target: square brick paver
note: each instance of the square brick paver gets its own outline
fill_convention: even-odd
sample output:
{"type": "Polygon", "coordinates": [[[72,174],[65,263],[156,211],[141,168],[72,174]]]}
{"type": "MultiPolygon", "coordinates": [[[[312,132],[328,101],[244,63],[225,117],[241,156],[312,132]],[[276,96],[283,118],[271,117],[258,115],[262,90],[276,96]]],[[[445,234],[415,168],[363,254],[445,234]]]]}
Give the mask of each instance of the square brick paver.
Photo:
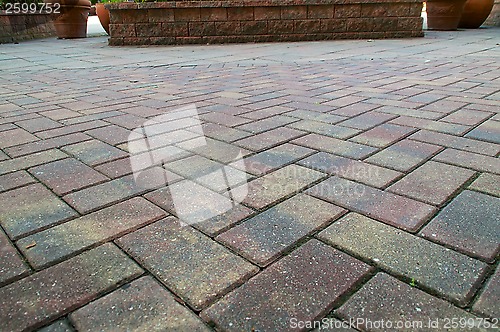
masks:
{"type": "Polygon", "coordinates": [[[312,183],[327,176],[320,172],[296,165],[289,165],[252,181],[248,183],[248,193],[243,203],[253,208],[262,209],[271,204],[283,198],[301,190],[312,183]]]}
{"type": "Polygon", "coordinates": [[[128,156],[127,153],[103,142],[95,140],[78,143],[61,148],[64,151],[75,156],[75,157],[88,165],[93,166],[118,159],[123,158],[128,156]]]}
{"type": "Polygon", "coordinates": [[[32,235],[17,241],[17,245],[33,266],[39,269],[67,257],[78,253],[90,247],[95,246],[128,233],[168,215],[164,211],[142,198],[134,198],[129,200],[81,217],[32,235]]]}
{"type": "Polygon", "coordinates": [[[315,240],[311,240],[300,248],[273,265],[202,312],[202,317],[215,324],[218,329],[228,331],[291,331],[290,320],[294,318],[300,321],[312,320],[330,311],[335,303],[343,294],[351,289],[371,271],[371,267],[354,258],[315,240]]]}
{"type": "Polygon", "coordinates": [[[297,162],[301,165],[322,171],[330,174],[339,176],[348,179],[357,181],[375,187],[380,188],[384,187],[398,178],[403,175],[402,173],[389,169],[366,163],[360,161],[333,155],[327,153],[321,152],[297,162]]]}
{"type": "Polygon", "coordinates": [[[70,315],[71,320],[79,331],[128,331],[132,325],[136,330],[149,331],[190,331],[197,332],[210,330],[199,318],[187,308],[176,301],[173,295],[169,292],[150,276],[146,276],[130,283],[108,295],[79,309],[70,315]]]}
{"type": "Polygon", "coordinates": [[[0,230],[0,285],[3,285],[9,282],[15,278],[19,278],[24,276],[28,274],[30,270],[27,266],[18,252],[4,232],[0,230]]]}
{"type": "Polygon", "coordinates": [[[430,223],[423,228],[420,234],[429,239],[464,252],[469,255],[479,258],[491,263],[496,259],[500,250],[500,230],[498,218],[500,215],[500,199],[480,193],[466,190],[453,199],[430,223]]]}
{"type": "Polygon", "coordinates": [[[427,204],[416,201],[402,196],[396,195],[342,178],[332,177],[322,182],[307,190],[307,193],[326,200],[343,207],[359,212],[388,224],[407,230],[414,232],[432,216],[435,212],[436,208],[427,204]]]}
{"type": "Polygon", "coordinates": [[[93,185],[109,180],[108,178],[81,162],[72,158],[65,159],[46,164],[29,169],[29,172],[35,176],[57,194],[62,195],[93,185]]]}
{"type": "MultiPolygon", "coordinates": [[[[366,284],[345,303],[336,313],[346,321],[353,320],[353,327],[361,330],[380,331],[433,331],[437,330],[442,331],[446,330],[445,325],[452,323],[447,321],[454,317],[463,321],[480,322],[479,318],[442,300],[410,286],[384,273],[379,273],[366,284]],[[373,328],[375,322],[379,322],[383,319],[386,323],[383,328],[373,328]]],[[[484,331],[480,328],[475,328],[473,323],[466,331],[484,331]]]]}
{"type": "Polygon", "coordinates": [[[170,217],[121,238],[117,242],[121,247],[149,270],[179,296],[191,306],[199,310],[230,290],[240,285],[257,272],[258,268],[254,266],[204,235],[188,226],[182,227],[177,219],[170,217]]]}
{"type": "Polygon", "coordinates": [[[16,239],[34,232],[77,216],[79,215],[72,209],[67,204],[52,193],[41,184],[33,184],[20,188],[11,190],[0,194],[0,223],[7,233],[12,239],[16,239]]]}
{"type": "Polygon", "coordinates": [[[447,200],[464,184],[475,175],[474,171],[450,165],[429,161],[412,172],[408,175],[389,187],[388,190],[394,193],[407,196],[427,203],[439,206],[447,200]]]}
{"type": "Polygon", "coordinates": [[[388,272],[413,280],[418,284],[431,289],[445,297],[463,305],[468,303],[483,279],[487,268],[486,264],[431,242],[358,214],[349,214],[320,233],[319,238],[340,248],[372,262],[388,272]]]}
{"type": "Polygon", "coordinates": [[[0,320],[5,331],[15,331],[32,330],[41,325],[64,315],[75,308],[90,302],[101,294],[114,288],[119,284],[141,275],[143,271],[137,264],[112,244],[106,244],[97,248],[11,284],[0,289],[0,320]]]}
{"type": "Polygon", "coordinates": [[[266,266],[289,249],[304,237],[317,229],[325,226],[346,211],[331,204],[303,194],[299,194],[234,227],[228,231],[220,235],[216,239],[230,247],[259,266],[266,266]]]}

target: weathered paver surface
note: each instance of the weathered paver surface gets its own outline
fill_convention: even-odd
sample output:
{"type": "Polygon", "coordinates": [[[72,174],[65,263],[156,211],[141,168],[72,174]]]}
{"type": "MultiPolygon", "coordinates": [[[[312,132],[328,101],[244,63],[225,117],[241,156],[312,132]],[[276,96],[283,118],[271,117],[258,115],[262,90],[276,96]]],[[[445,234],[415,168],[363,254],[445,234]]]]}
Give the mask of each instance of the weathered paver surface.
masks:
{"type": "Polygon", "coordinates": [[[428,32],[420,39],[133,48],[109,48],[105,37],[70,40],[47,39],[0,46],[0,331],[270,331],[487,331],[499,323],[500,192],[500,81],[499,28],[448,32],[428,32]]]}

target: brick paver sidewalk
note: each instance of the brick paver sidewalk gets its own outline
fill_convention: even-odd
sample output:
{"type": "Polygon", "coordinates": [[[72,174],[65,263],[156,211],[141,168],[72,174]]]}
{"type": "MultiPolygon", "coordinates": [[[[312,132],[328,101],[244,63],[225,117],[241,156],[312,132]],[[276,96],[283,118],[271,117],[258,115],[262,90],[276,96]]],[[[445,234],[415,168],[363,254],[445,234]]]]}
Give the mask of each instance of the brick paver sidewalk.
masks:
{"type": "Polygon", "coordinates": [[[499,225],[500,167],[500,29],[492,28],[472,31],[432,32],[422,39],[138,48],[111,48],[104,37],[81,40],[42,40],[0,47],[0,331],[42,330],[47,331],[210,331],[293,331],[313,329],[312,321],[322,322],[321,330],[436,331],[469,331],[498,329],[500,313],[499,225]],[[130,163],[128,139],[133,128],[190,104],[196,105],[208,146],[198,148],[199,130],[190,121],[173,121],[167,126],[176,126],[176,158],[166,165],[170,189],[154,181],[145,187],[135,182],[130,163]],[[188,185],[192,179],[208,193],[188,207],[190,213],[211,212],[210,199],[228,200],[230,192],[209,173],[222,164],[248,177],[248,185],[239,182],[237,189],[245,194],[242,203],[213,218],[189,225],[180,222],[175,207],[176,192],[189,196],[188,185]],[[245,166],[232,164],[235,149],[244,155],[245,166]]]}

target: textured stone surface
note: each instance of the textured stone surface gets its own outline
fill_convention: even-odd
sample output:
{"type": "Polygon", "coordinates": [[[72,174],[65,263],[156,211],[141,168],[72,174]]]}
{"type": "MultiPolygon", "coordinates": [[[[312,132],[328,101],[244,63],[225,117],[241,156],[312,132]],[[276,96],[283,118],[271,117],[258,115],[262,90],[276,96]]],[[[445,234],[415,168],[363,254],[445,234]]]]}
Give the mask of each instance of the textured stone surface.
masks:
{"type": "Polygon", "coordinates": [[[467,137],[482,140],[494,143],[500,144],[500,122],[496,121],[491,121],[491,120],[483,123],[474,129],[465,136],[467,137]]]}
{"type": "Polygon", "coordinates": [[[410,136],[411,140],[416,140],[447,147],[491,156],[496,156],[500,151],[500,147],[495,144],[484,142],[479,142],[475,140],[466,138],[459,137],[451,135],[429,131],[422,130],[410,136]]]}
{"type": "Polygon", "coordinates": [[[217,298],[232,289],[240,285],[257,272],[258,268],[254,266],[189,226],[182,226],[177,219],[170,217],[120,238],[117,242],[122,248],[150,271],[170,289],[195,309],[203,309],[217,298]]]}
{"type": "Polygon", "coordinates": [[[227,331],[249,331],[253,330],[270,331],[290,331],[290,318],[301,320],[311,320],[326,314],[333,306],[339,298],[365,277],[372,268],[356,259],[315,240],[311,240],[300,248],[268,268],[236,290],[227,295],[212,306],[202,312],[202,316],[215,324],[216,328],[227,331]]]}
{"type": "Polygon", "coordinates": [[[16,278],[19,278],[28,274],[30,270],[24,262],[16,249],[4,232],[0,230],[0,285],[8,283],[16,278]]]}
{"type": "Polygon", "coordinates": [[[428,239],[456,249],[472,256],[477,257],[488,262],[493,263],[497,257],[500,250],[500,245],[499,241],[500,235],[500,223],[498,219],[500,215],[500,199],[472,191],[464,191],[455,198],[433,219],[422,230],[420,234],[428,239]]]}
{"type": "Polygon", "coordinates": [[[244,159],[246,172],[256,175],[262,175],[271,171],[277,169],[313,153],[315,152],[314,150],[291,144],[286,143],[273,148],[253,155],[244,159]]]}
{"type": "Polygon", "coordinates": [[[128,155],[124,152],[112,146],[97,140],[90,140],[92,141],[87,141],[70,145],[62,148],[62,150],[74,156],[78,159],[87,164],[93,166],[125,157],[128,155]]]}
{"type": "Polygon", "coordinates": [[[362,144],[381,148],[389,145],[405,137],[415,131],[415,129],[407,127],[400,126],[392,124],[383,124],[362,133],[350,139],[350,141],[356,142],[362,144]]]}
{"type": "MultiPolygon", "coordinates": [[[[100,208],[105,207],[113,203],[138,195],[147,191],[151,188],[162,186],[162,183],[157,183],[153,175],[152,180],[151,187],[148,187],[136,184],[133,175],[129,175],[74,192],[64,196],[63,199],[81,213],[86,213],[94,211],[100,208]]],[[[155,169],[149,169],[152,171],[155,169]]]]}
{"type": "Polygon", "coordinates": [[[439,206],[449,199],[462,186],[470,179],[474,176],[475,172],[471,170],[432,161],[429,161],[389,187],[388,191],[398,194],[403,195],[431,204],[439,206]]]}
{"type": "Polygon", "coordinates": [[[303,194],[299,194],[234,227],[216,238],[216,239],[260,266],[266,266],[294,246],[297,242],[317,229],[327,225],[346,211],[331,204],[303,194]]]}
{"type": "Polygon", "coordinates": [[[23,144],[28,142],[32,142],[38,140],[37,137],[22,129],[16,128],[18,129],[14,129],[0,132],[0,148],[4,149],[5,148],[12,146],[23,144]]]}
{"type": "Polygon", "coordinates": [[[77,216],[77,213],[61,200],[40,184],[34,184],[9,191],[0,194],[0,222],[7,233],[13,240],[36,231],[64,221],[77,216]]]}
{"type": "Polygon", "coordinates": [[[487,156],[469,152],[452,149],[446,149],[434,157],[433,160],[434,160],[462,167],[469,168],[480,171],[485,172],[495,173],[500,175],[500,159],[495,157],[487,156]]]}
{"type": "Polygon", "coordinates": [[[95,246],[128,233],[166,216],[164,211],[142,198],[135,198],[67,222],[19,240],[16,244],[35,268],[39,268],[78,253],[90,247],[95,246]]]}
{"type": "Polygon", "coordinates": [[[467,188],[470,189],[475,190],[489,194],[495,196],[500,197],[500,175],[496,175],[487,173],[483,173],[467,188]]]}
{"type": "Polygon", "coordinates": [[[333,177],[322,182],[307,190],[307,193],[334,203],[345,208],[362,213],[366,215],[402,229],[412,231],[416,231],[421,225],[427,221],[436,210],[435,208],[429,205],[400,196],[396,195],[341,178],[333,177]]]}
{"type": "Polygon", "coordinates": [[[72,326],[70,324],[66,319],[61,319],[43,328],[38,330],[38,332],[73,332],[74,330],[72,326]]]}
{"type": "Polygon", "coordinates": [[[467,305],[483,278],[487,267],[486,264],[423,239],[412,235],[358,214],[351,213],[333,224],[319,234],[319,238],[341,249],[354,254],[372,262],[384,270],[394,274],[402,276],[409,280],[413,279],[416,284],[428,288],[461,305],[467,305]]]}
{"type": "Polygon", "coordinates": [[[39,166],[29,169],[29,172],[36,177],[58,195],[62,195],[93,185],[106,181],[108,178],[79,161],[72,158],[68,158],[39,166]]]}
{"type": "Polygon", "coordinates": [[[359,182],[378,188],[383,188],[404,174],[390,169],[389,169],[366,163],[356,160],[346,158],[322,152],[321,152],[304,159],[297,163],[300,165],[319,170],[323,172],[359,182]]]}
{"type": "Polygon", "coordinates": [[[56,149],[53,149],[45,151],[7,160],[0,162],[0,175],[20,170],[27,169],[34,166],[61,159],[68,157],[68,155],[56,149]]]}
{"type": "Polygon", "coordinates": [[[11,284],[0,289],[0,319],[6,331],[21,331],[34,328],[63,315],[75,308],[91,301],[101,294],[114,288],[119,284],[134,278],[143,273],[142,269],[111,243],[97,248],[11,284]]]}
{"type": "MultiPolygon", "coordinates": [[[[354,319],[353,327],[360,330],[381,331],[399,331],[403,330],[414,331],[443,331],[448,330],[446,325],[451,325],[451,319],[455,317],[463,321],[470,319],[473,323],[478,317],[458,308],[443,300],[434,297],[418,289],[412,287],[384,273],[378,273],[343,305],[335,312],[345,320],[354,319]],[[375,328],[375,322],[385,320],[386,325],[375,328]],[[428,322],[437,322],[437,325],[432,325],[428,322]]],[[[472,324],[463,329],[469,331],[485,331],[481,328],[475,328],[472,324]]]]}
{"type": "Polygon", "coordinates": [[[485,316],[493,318],[498,318],[500,311],[500,269],[498,266],[495,272],[484,286],[482,291],[474,304],[472,308],[473,311],[485,316]]]}
{"type": "Polygon", "coordinates": [[[369,157],[365,161],[378,165],[404,172],[410,170],[431,157],[442,149],[442,147],[425,143],[408,140],[403,140],[369,157]]]}
{"type": "Polygon", "coordinates": [[[368,146],[324,136],[315,134],[310,134],[308,135],[297,139],[292,141],[292,143],[304,146],[310,148],[335,154],[354,159],[362,159],[378,150],[368,146]]]}
{"type": "Polygon", "coordinates": [[[290,165],[285,167],[254,180],[248,183],[248,195],[242,202],[254,208],[261,209],[277,201],[302,189],[308,185],[326,176],[319,172],[297,165],[290,165]]]}
{"type": "Polygon", "coordinates": [[[190,310],[176,301],[172,294],[149,275],[128,284],[110,294],[79,309],[70,315],[71,320],[79,331],[129,331],[132,327],[136,330],[149,331],[211,331],[208,327],[190,310]]]}
{"type": "Polygon", "coordinates": [[[25,171],[19,171],[17,172],[9,173],[4,175],[0,175],[0,192],[6,191],[32,183],[37,181],[32,177],[25,171]]]}

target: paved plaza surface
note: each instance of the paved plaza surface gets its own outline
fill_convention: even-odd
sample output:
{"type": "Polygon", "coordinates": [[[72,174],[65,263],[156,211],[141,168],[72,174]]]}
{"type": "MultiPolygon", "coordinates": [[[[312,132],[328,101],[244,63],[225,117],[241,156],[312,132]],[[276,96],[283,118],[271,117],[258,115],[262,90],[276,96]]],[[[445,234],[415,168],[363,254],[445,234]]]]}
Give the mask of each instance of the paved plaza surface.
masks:
{"type": "Polygon", "coordinates": [[[261,44],[154,47],[108,47],[106,37],[71,40],[47,39],[0,46],[0,331],[285,331],[492,331],[500,326],[499,216],[500,212],[500,28],[426,33],[426,38],[261,44]]]}

